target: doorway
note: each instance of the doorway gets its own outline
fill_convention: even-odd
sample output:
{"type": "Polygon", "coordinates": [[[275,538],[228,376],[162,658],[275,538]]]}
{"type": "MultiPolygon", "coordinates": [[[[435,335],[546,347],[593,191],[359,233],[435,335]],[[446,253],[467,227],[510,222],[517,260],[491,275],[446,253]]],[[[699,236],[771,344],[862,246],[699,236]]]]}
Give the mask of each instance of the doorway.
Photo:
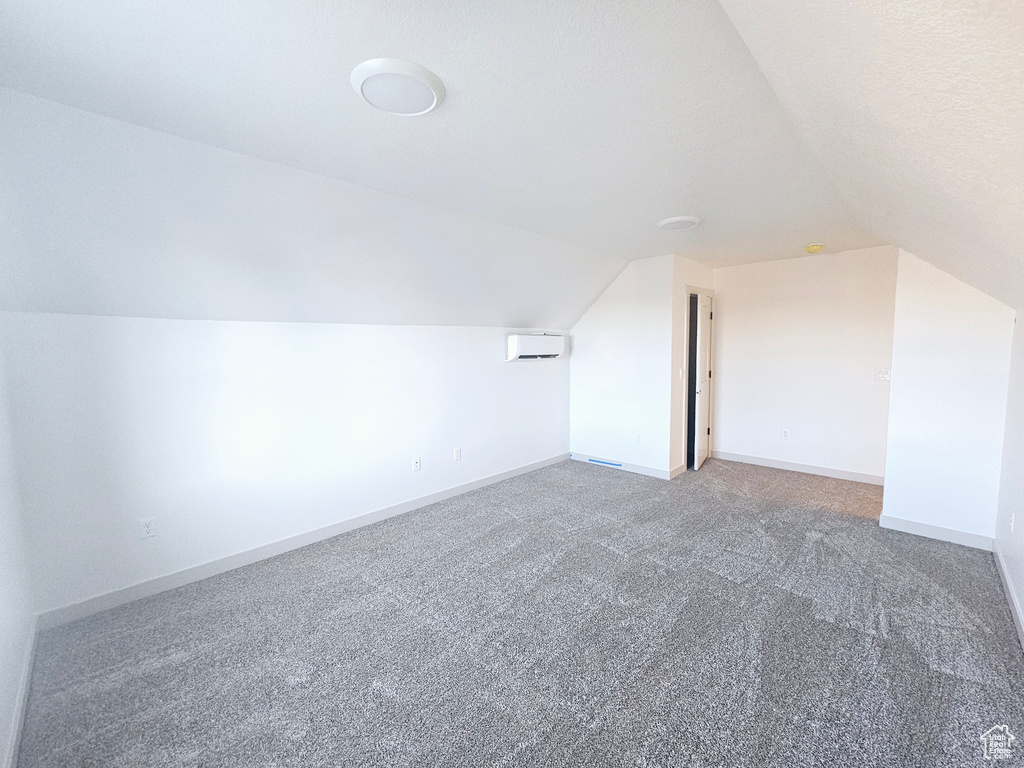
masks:
{"type": "Polygon", "coordinates": [[[687,469],[698,470],[710,453],[711,435],[711,407],[712,355],[711,351],[713,314],[711,297],[701,294],[690,294],[688,348],[687,419],[687,469]]]}

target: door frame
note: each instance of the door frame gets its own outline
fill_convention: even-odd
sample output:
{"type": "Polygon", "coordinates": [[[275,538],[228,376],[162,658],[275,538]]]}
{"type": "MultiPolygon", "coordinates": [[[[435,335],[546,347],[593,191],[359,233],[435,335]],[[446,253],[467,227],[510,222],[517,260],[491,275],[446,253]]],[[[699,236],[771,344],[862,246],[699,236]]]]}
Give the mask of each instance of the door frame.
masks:
{"type": "MultiPolygon", "coordinates": [[[[711,325],[709,335],[709,362],[712,373],[709,383],[709,409],[708,424],[713,439],[714,433],[714,393],[716,388],[714,384],[715,356],[715,325],[713,315],[715,308],[715,293],[713,289],[704,288],[696,286],[685,285],[686,305],[684,338],[686,339],[685,352],[683,357],[684,369],[683,381],[687,383],[684,389],[685,396],[682,411],[683,426],[682,431],[682,447],[683,467],[688,472],[691,468],[689,457],[690,420],[689,416],[691,400],[693,395],[689,384],[690,370],[690,316],[689,309],[691,295],[701,295],[707,297],[711,300],[711,325]]],[[[709,459],[713,453],[709,440],[709,459]]]]}

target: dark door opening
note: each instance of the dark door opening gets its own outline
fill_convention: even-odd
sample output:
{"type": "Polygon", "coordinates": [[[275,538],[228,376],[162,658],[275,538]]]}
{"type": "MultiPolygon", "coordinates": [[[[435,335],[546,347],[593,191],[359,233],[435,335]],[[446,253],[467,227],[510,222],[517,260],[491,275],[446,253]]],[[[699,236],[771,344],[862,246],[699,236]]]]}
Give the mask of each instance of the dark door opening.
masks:
{"type": "Polygon", "coordinates": [[[698,298],[696,294],[691,294],[689,298],[689,309],[687,362],[687,416],[686,469],[693,469],[696,447],[696,384],[697,372],[696,368],[697,354],[697,326],[698,298]]]}

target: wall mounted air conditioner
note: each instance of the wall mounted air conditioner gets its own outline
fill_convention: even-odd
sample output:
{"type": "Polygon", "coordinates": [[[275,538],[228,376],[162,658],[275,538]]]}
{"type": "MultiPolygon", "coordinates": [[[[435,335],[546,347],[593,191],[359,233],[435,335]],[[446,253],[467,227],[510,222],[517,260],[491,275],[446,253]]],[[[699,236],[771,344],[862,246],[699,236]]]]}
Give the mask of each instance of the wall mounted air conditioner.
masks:
{"type": "Polygon", "coordinates": [[[507,340],[506,361],[533,359],[545,359],[562,357],[565,350],[565,339],[564,335],[548,334],[509,334],[507,340]]]}

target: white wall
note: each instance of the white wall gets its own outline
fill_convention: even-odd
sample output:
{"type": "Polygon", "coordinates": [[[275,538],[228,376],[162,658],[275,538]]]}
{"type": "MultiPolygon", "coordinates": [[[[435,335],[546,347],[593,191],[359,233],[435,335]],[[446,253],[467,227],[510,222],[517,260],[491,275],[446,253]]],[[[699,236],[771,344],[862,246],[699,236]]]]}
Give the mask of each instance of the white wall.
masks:
{"type": "Polygon", "coordinates": [[[901,249],[897,286],[883,524],[899,528],[903,520],[991,540],[995,533],[1007,399],[1014,312],[1010,308],[901,249]]]}
{"type": "Polygon", "coordinates": [[[0,376],[0,766],[13,765],[13,754],[21,719],[35,619],[30,591],[28,565],[22,527],[22,512],[13,467],[7,400],[0,376]]]}
{"type": "Polygon", "coordinates": [[[635,468],[668,474],[669,469],[670,441],[673,292],[673,254],[631,262],[572,328],[572,352],[570,360],[570,444],[572,453],[630,465],[635,468]]]}
{"type": "MultiPolygon", "coordinates": [[[[996,549],[1003,568],[1003,573],[1013,594],[1018,622],[1024,617],[1024,538],[1024,325],[1018,322],[1015,326],[1003,446],[1003,453],[996,535],[996,549]]],[[[1018,626],[1024,643],[1024,624],[1018,626]]]]}
{"type": "Polygon", "coordinates": [[[14,432],[39,611],[46,611],[367,513],[568,452],[568,361],[504,362],[504,331],[498,328],[362,326],[222,322],[4,313],[0,318],[0,344],[7,359],[14,432]],[[155,516],[159,535],[141,541],[137,536],[137,519],[155,516]],[[421,456],[423,470],[413,473],[410,462],[421,456]],[[462,462],[453,462],[453,448],[462,448],[462,462]]]}
{"type": "Polygon", "coordinates": [[[878,483],[884,473],[889,392],[888,382],[876,380],[876,370],[890,368],[896,277],[897,250],[888,246],[720,269],[715,271],[715,350],[713,451],[727,458],[746,457],[783,466],[815,468],[878,483]]]}

